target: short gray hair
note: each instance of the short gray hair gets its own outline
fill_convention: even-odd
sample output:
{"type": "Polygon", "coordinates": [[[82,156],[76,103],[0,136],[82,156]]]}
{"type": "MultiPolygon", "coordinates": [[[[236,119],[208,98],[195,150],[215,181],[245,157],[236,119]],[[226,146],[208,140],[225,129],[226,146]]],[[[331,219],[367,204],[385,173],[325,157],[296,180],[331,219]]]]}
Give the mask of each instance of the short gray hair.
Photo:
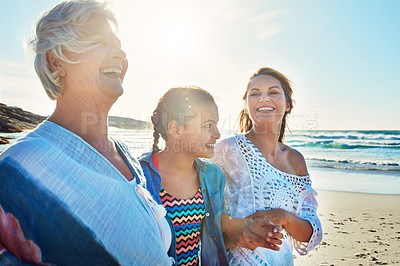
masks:
{"type": "Polygon", "coordinates": [[[53,72],[47,65],[46,54],[49,51],[62,60],[69,63],[78,63],[81,61],[72,61],[65,56],[64,51],[70,51],[76,53],[83,53],[98,46],[100,42],[91,41],[86,38],[88,34],[95,33],[85,28],[89,19],[94,18],[96,22],[110,26],[110,22],[117,28],[117,22],[114,15],[108,8],[106,3],[102,3],[92,0],[72,0],[60,3],[51,10],[43,12],[39,17],[36,23],[33,38],[26,43],[30,49],[36,54],[34,64],[35,70],[46,92],[50,99],[55,100],[58,96],[62,94],[62,85],[57,71],[53,72]]]}

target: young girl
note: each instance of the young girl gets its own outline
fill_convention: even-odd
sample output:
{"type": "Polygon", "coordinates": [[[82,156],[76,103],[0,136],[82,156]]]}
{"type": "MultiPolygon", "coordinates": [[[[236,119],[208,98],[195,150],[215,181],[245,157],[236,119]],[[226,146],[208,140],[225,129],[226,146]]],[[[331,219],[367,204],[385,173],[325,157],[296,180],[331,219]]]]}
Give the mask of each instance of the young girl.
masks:
{"type": "Polygon", "coordinates": [[[170,89],[160,100],[152,117],[154,128],[154,139],[153,152],[144,155],[139,159],[147,180],[147,188],[157,201],[164,204],[175,228],[177,261],[177,265],[199,265],[200,261],[205,265],[227,265],[226,248],[238,245],[253,249],[259,245],[277,250],[282,236],[277,228],[266,222],[253,222],[251,218],[237,219],[222,214],[224,203],[223,196],[225,180],[219,168],[213,164],[198,158],[211,158],[214,153],[214,145],[221,136],[217,128],[218,116],[218,110],[213,98],[208,92],[197,87],[182,87],[170,89]],[[165,148],[160,151],[158,143],[160,136],[165,140],[165,148]],[[251,232],[259,233],[259,237],[251,232]]]}
{"type": "Polygon", "coordinates": [[[288,79],[282,74],[272,68],[260,68],[250,79],[243,98],[245,104],[240,116],[240,126],[241,134],[222,140],[216,147],[216,153],[213,160],[222,170],[227,180],[227,187],[225,197],[231,214],[240,217],[250,217],[254,219],[267,219],[277,225],[281,225],[285,229],[283,243],[278,252],[260,248],[253,251],[240,248],[231,249],[228,254],[230,265],[293,265],[293,247],[303,256],[322,240],[322,228],[316,212],[317,204],[315,199],[316,193],[312,188],[304,158],[299,152],[283,143],[287,115],[293,109],[292,90],[288,79]]]}

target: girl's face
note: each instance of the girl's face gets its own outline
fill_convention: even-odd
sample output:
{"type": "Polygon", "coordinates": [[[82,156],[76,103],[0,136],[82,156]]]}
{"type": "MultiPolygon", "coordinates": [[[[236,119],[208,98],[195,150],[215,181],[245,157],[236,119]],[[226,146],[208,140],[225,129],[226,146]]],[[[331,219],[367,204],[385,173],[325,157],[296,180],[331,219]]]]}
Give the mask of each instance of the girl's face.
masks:
{"type": "Polygon", "coordinates": [[[184,124],[186,125],[180,126],[181,137],[180,140],[180,148],[182,152],[186,152],[194,155],[195,158],[212,158],[214,154],[214,145],[220,137],[220,133],[217,127],[217,123],[219,119],[217,106],[213,103],[202,105],[196,109],[195,115],[184,124]]]}
{"type": "Polygon", "coordinates": [[[286,111],[289,111],[290,107],[285,98],[285,94],[280,82],[274,77],[267,75],[259,75],[251,80],[248,87],[246,104],[247,102],[247,110],[252,121],[255,126],[261,126],[265,123],[272,123],[277,124],[281,123],[283,117],[286,111]]]}

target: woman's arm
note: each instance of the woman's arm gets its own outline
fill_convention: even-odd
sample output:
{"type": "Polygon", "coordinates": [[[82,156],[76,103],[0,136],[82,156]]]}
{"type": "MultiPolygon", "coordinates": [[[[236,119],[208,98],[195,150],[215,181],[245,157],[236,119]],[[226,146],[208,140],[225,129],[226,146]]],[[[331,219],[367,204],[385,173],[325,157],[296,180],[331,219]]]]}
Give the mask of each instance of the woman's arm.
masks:
{"type": "Polygon", "coordinates": [[[15,258],[22,262],[35,264],[40,265],[46,265],[41,262],[41,254],[40,249],[33,241],[26,239],[24,235],[17,219],[10,213],[5,213],[1,205],[0,206],[0,254],[8,250],[10,255],[12,254],[15,258]]]}
{"type": "MultiPolygon", "coordinates": [[[[274,209],[259,211],[247,217],[249,218],[258,219],[266,219],[277,225],[281,225],[295,240],[302,242],[309,242],[314,232],[314,227],[318,224],[320,225],[316,212],[316,205],[315,197],[311,194],[309,194],[302,199],[297,215],[282,209],[274,209]],[[318,223],[314,222],[313,226],[309,220],[318,219],[318,223]],[[309,201],[315,202],[315,204],[310,205],[309,201]]],[[[308,171],[305,160],[302,154],[296,150],[287,146],[287,157],[286,158],[288,164],[290,164],[298,176],[308,176],[308,171]]]]}
{"type": "Polygon", "coordinates": [[[313,229],[309,221],[301,218],[285,210],[281,209],[271,209],[269,210],[259,211],[247,217],[257,220],[268,220],[275,224],[283,227],[292,237],[298,241],[305,242],[309,241],[313,233],[313,229]]]}

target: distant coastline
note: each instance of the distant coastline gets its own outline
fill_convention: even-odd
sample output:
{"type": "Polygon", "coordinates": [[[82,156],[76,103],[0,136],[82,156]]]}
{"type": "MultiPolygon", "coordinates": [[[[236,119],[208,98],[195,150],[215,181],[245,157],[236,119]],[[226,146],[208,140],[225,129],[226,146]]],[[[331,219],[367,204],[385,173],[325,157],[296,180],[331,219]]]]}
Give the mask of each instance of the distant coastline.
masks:
{"type": "Polygon", "coordinates": [[[139,130],[152,129],[152,125],[150,122],[146,121],[133,119],[131,118],[115,116],[108,116],[108,125],[111,127],[134,130],[139,130]]]}
{"type": "MultiPolygon", "coordinates": [[[[0,133],[19,133],[25,130],[30,130],[36,127],[48,117],[39,115],[38,115],[22,109],[18,107],[10,106],[0,103],[0,133]]],[[[138,120],[130,118],[125,117],[113,116],[108,116],[108,122],[109,126],[118,128],[135,130],[150,129],[151,127],[151,123],[147,121],[138,120]]],[[[8,144],[10,138],[5,136],[0,136],[0,144],[8,144]]]]}

